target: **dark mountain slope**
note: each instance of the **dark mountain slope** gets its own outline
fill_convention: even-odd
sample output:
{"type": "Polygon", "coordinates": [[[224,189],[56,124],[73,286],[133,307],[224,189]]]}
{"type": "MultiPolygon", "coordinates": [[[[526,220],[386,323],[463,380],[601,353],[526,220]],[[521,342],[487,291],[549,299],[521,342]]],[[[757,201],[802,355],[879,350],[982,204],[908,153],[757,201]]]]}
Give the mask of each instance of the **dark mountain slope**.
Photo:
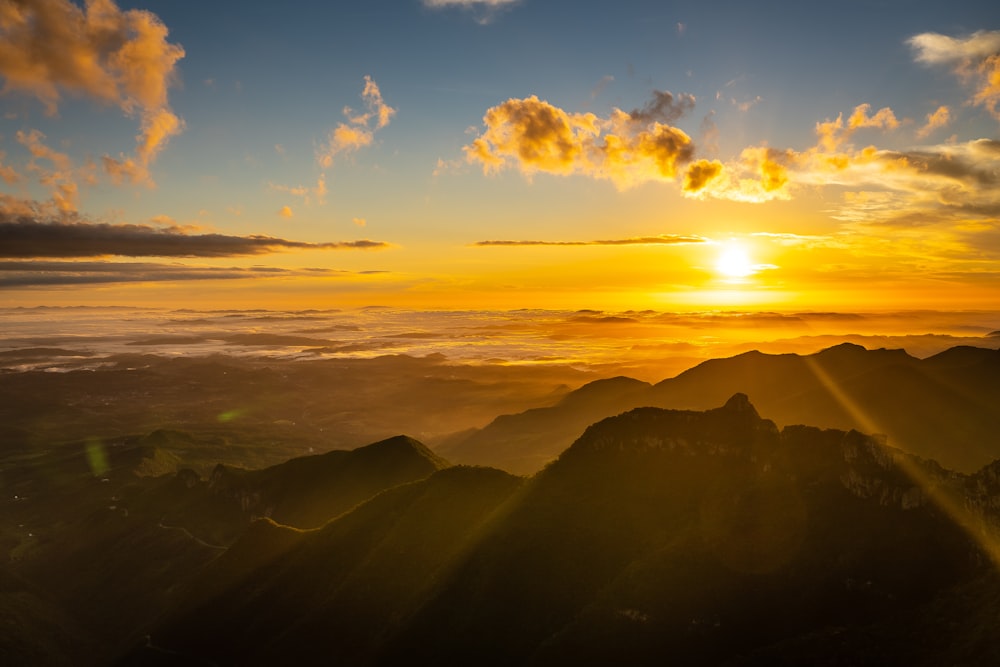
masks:
{"type": "Polygon", "coordinates": [[[711,360],[647,389],[637,385],[584,386],[555,406],[502,417],[481,430],[461,435],[441,449],[453,460],[514,468],[523,473],[534,472],[571,444],[585,425],[631,408],[644,406],[704,410],[721,403],[734,393],[747,393],[761,410],[780,425],[798,424],[886,433],[891,444],[959,471],[971,472],[1000,456],[1000,415],[995,406],[1000,403],[1000,351],[974,348],[955,348],[925,360],[913,358],[901,350],[869,350],[847,343],[811,355],[746,353],[731,358],[711,360]],[[573,397],[586,390],[591,400],[577,403],[573,397]]]}
{"type": "Polygon", "coordinates": [[[195,583],[186,604],[152,636],[155,643],[186,655],[206,657],[221,664],[314,663],[319,657],[331,664],[364,664],[370,662],[386,636],[412,608],[420,607],[429,590],[448,576],[457,559],[476,543],[476,536],[488,525],[497,511],[519,488],[523,480],[493,469],[460,467],[443,470],[424,480],[390,489],[318,530],[301,532],[260,521],[195,583]]]}
{"type": "MultiPolygon", "coordinates": [[[[226,552],[226,547],[246,532],[254,516],[272,512],[288,522],[306,526],[319,525],[392,487],[427,477],[448,464],[415,440],[400,436],[351,451],[336,451],[256,471],[219,467],[213,479],[206,482],[190,469],[152,479],[142,474],[159,467],[164,454],[157,446],[177,439],[178,434],[162,431],[105,448],[101,476],[95,476],[82,453],[41,458],[30,466],[4,476],[14,500],[6,503],[7,512],[0,523],[0,545],[14,572],[36,587],[51,608],[80,624],[95,659],[80,656],[79,664],[102,663],[133,644],[205,566],[226,552]]],[[[0,598],[0,616],[8,606],[18,610],[25,623],[45,629],[46,618],[32,619],[48,608],[19,594],[0,598]]],[[[260,526],[243,540],[254,547],[241,567],[253,573],[270,558],[264,546],[275,541],[260,526]]],[[[284,527],[273,534],[296,537],[300,532],[284,527]]]]}
{"type": "MultiPolygon", "coordinates": [[[[736,664],[765,654],[780,664],[785,646],[790,654],[834,626],[859,639],[867,628],[885,627],[884,655],[894,655],[894,620],[905,612],[933,614],[949,605],[986,603],[960,591],[989,570],[987,555],[977,540],[996,538],[996,516],[981,517],[998,503],[993,468],[976,476],[956,475],[859,433],[794,426],[783,431],[760,417],[744,395],[735,395],[722,407],[704,412],[643,408],[594,424],[554,462],[517,492],[518,481],[491,469],[447,469],[419,482],[392,489],[319,529],[288,540],[287,550],[260,567],[240,569],[239,580],[198,599],[154,633],[154,643],[186,655],[205,657],[219,664],[262,664],[318,658],[344,664],[664,664],[736,664]],[[949,512],[956,507],[967,513],[960,526],[949,512]]],[[[245,552],[239,543],[216,566],[245,552]]]]}

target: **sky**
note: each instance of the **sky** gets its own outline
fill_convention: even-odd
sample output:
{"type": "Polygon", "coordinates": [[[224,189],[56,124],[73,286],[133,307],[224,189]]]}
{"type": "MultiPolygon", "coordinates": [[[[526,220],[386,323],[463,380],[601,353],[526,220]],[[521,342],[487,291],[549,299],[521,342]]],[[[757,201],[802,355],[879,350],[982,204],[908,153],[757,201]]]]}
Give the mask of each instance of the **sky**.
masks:
{"type": "Polygon", "coordinates": [[[420,309],[521,308],[697,310],[984,309],[1000,305],[1000,6],[990,2],[848,1],[826,8],[802,2],[569,2],[545,0],[407,0],[328,3],[0,0],[0,305],[133,305],[318,308],[383,305],[420,309]]]}

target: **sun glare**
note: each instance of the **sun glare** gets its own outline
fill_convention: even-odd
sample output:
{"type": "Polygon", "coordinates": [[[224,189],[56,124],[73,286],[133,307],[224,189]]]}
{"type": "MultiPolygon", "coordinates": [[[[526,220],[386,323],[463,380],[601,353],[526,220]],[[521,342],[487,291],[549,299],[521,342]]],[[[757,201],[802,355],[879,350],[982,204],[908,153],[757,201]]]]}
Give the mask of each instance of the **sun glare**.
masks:
{"type": "Polygon", "coordinates": [[[745,248],[736,244],[728,244],[722,250],[716,262],[716,269],[718,273],[727,278],[745,278],[755,273],[755,268],[745,248]]]}

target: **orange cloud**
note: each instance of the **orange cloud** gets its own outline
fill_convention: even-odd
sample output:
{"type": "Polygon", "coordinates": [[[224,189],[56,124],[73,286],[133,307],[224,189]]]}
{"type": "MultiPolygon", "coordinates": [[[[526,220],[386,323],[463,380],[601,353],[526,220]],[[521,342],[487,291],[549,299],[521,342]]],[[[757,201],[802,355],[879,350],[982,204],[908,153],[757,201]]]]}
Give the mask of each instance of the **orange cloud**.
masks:
{"type": "Polygon", "coordinates": [[[1000,120],[1000,71],[1000,54],[990,56],[981,62],[977,69],[980,79],[980,84],[972,100],[974,104],[982,105],[995,117],[1000,120]]]}
{"type": "Polygon", "coordinates": [[[137,140],[136,157],[104,158],[105,166],[114,178],[149,182],[148,167],[170,138],[183,129],[183,121],[169,110],[168,89],[174,80],[176,63],[185,55],[182,47],[167,42],[168,30],[154,14],[140,10],[120,10],[112,0],[90,0],[83,9],[66,0],[23,0],[17,3],[5,2],[0,10],[0,74],[4,79],[4,92],[19,91],[35,97],[43,104],[48,115],[56,115],[63,91],[87,95],[103,102],[117,105],[128,115],[141,116],[141,130],[137,140]]]}
{"type": "Polygon", "coordinates": [[[926,117],[927,123],[916,132],[917,138],[925,138],[936,130],[946,126],[951,120],[951,116],[949,107],[942,105],[937,110],[926,117]]]}
{"type": "Polygon", "coordinates": [[[279,211],[279,215],[284,218],[289,218],[293,217],[293,210],[287,205],[282,207],[279,211]]]}
{"type": "Polygon", "coordinates": [[[369,145],[373,142],[375,131],[388,125],[397,110],[385,104],[380,89],[370,76],[364,76],[365,84],[361,95],[368,111],[362,114],[357,114],[348,106],[342,110],[348,121],[340,123],[330,133],[325,146],[320,147],[316,154],[317,163],[324,169],[331,167],[335,156],[340,153],[351,152],[369,145]]]}
{"type": "Polygon", "coordinates": [[[842,114],[838,114],[836,120],[816,123],[816,132],[819,138],[819,146],[829,152],[835,151],[847,142],[856,130],[864,128],[873,128],[885,130],[896,130],[900,124],[891,108],[885,107],[876,112],[873,116],[869,115],[871,108],[870,104],[865,103],[855,107],[845,126],[842,114]]]}
{"type": "Polygon", "coordinates": [[[269,189],[302,198],[304,204],[309,205],[314,197],[319,204],[324,204],[328,190],[326,184],[325,176],[321,173],[317,180],[316,186],[312,188],[300,185],[296,186],[290,186],[272,183],[268,183],[269,189]]]}
{"type": "Polygon", "coordinates": [[[484,117],[485,131],[464,148],[467,161],[481,163],[486,173],[512,166],[529,176],[539,172],[561,175],[581,174],[600,179],[610,179],[621,189],[652,180],[673,180],[682,166],[690,162],[694,154],[694,143],[685,132],[659,120],[679,117],[693,105],[694,97],[684,96],[675,99],[670,93],[657,91],[652,102],[630,113],[615,108],[608,118],[601,118],[592,113],[571,113],[533,96],[522,99],[511,99],[488,110],[484,117]]]}
{"type": "Polygon", "coordinates": [[[873,116],[868,116],[871,109],[871,104],[864,103],[856,107],[853,112],[848,121],[848,127],[853,130],[860,128],[875,128],[892,130],[898,128],[899,122],[891,108],[885,107],[881,109],[873,116]]]}
{"type": "Polygon", "coordinates": [[[12,185],[20,182],[23,178],[14,168],[9,165],[4,165],[3,162],[7,155],[2,151],[0,151],[0,179],[1,179],[8,184],[12,185]]]}
{"type": "Polygon", "coordinates": [[[27,148],[32,157],[27,166],[27,170],[36,175],[40,184],[50,189],[53,204],[61,212],[76,211],[79,191],[71,160],[67,154],[56,151],[44,143],[45,135],[37,130],[32,130],[28,132],[18,131],[15,136],[18,142],[27,148]],[[51,168],[41,165],[43,160],[51,164],[51,168]]]}

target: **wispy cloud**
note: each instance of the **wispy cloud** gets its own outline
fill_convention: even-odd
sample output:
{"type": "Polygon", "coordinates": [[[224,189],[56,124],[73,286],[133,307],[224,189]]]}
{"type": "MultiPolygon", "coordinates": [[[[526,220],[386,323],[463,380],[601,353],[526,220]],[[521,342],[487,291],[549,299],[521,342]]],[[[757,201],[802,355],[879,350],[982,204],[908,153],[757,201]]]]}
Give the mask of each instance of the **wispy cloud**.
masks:
{"type": "Polygon", "coordinates": [[[128,116],[140,116],[140,128],[134,155],[102,156],[104,167],[114,180],[152,184],[149,167],[171,137],[183,131],[184,123],[169,107],[168,90],[176,78],[176,63],[186,54],[181,46],[167,42],[168,30],[156,15],[144,10],[122,10],[111,0],[89,2],[82,8],[67,0],[24,0],[16,3],[6,2],[0,14],[0,74],[5,79],[4,90],[25,93],[39,100],[49,115],[56,115],[64,93],[83,94],[100,101],[116,105],[128,116]]]}
{"type": "Polygon", "coordinates": [[[660,236],[628,238],[624,239],[594,240],[588,241],[554,241],[532,240],[494,240],[478,241],[471,245],[481,247],[541,246],[612,246],[635,245],[668,245],[702,243],[709,242],[705,237],[689,235],[660,235],[660,236]]]}
{"type": "Polygon", "coordinates": [[[320,174],[314,187],[302,186],[304,185],[291,186],[274,183],[268,183],[268,188],[273,191],[285,193],[302,199],[304,204],[308,205],[314,201],[319,204],[324,204],[328,191],[326,183],[326,178],[324,174],[320,174]]]}
{"type": "Polygon", "coordinates": [[[432,9],[443,9],[456,8],[471,11],[480,24],[488,24],[494,19],[499,11],[517,5],[522,0],[422,0],[425,7],[432,9]]]}
{"type": "Polygon", "coordinates": [[[242,267],[203,267],[172,263],[69,261],[0,261],[0,288],[37,288],[93,285],[99,284],[217,280],[235,280],[298,277],[324,277],[339,278],[373,273],[314,268],[297,270],[264,266],[242,267]]]}
{"type": "Polygon", "coordinates": [[[89,182],[93,179],[92,168],[85,167],[82,171],[75,169],[69,156],[53,149],[45,143],[46,136],[37,130],[18,131],[15,136],[18,142],[27,149],[31,157],[25,168],[27,172],[35,175],[39,183],[50,190],[52,205],[61,212],[76,211],[79,191],[78,176],[89,182]]]}
{"type": "Polygon", "coordinates": [[[951,122],[951,112],[948,106],[942,105],[937,110],[926,115],[926,123],[916,133],[917,138],[924,139],[938,129],[945,127],[951,122]]]}
{"type": "Polygon", "coordinates": [[[325,169],[332,166],[335,156],[342,153],[350,153],[371,144],[374,138],[374,132],[388,125],[397,110],[384,102],[380,89],[371,77],[367,75],[364,78],[365,83],[361,96],[368,111],[361,113],[355,112],[351,107],[344,107],[343,113],[347,120],[338,124],[330,133],[324,145],[317,149],[316,159],[320,167],[325,169]]]}
{"type": "Polygon", "coordinates": [[[951,66],[957,75],[974,89],[970,104],[984,106],[996,119],[1000,121],[1000,30],[987,31],[982,30],[963,37],[953,37],[937,33],[922,33],[909,38],[906,42],[916,51],[916,60],[924,64],[951,66]]]}
{"type": "Polygon", "coordinates": [[[311,249],[376,249],[388,247],[387,243],[368,240],[345,241],[318,243],[295,241],[261,235],[233,236],[214,233],[196,234],[176,226],[162,227],[134,224],[91,223],[84,221],[41,221],[28,217],[0,214],[0,257],[13,258],[93,257],[113,255],[125,256],[182,257],[220,257],[258,255],[288,250],[311,249]]]}

